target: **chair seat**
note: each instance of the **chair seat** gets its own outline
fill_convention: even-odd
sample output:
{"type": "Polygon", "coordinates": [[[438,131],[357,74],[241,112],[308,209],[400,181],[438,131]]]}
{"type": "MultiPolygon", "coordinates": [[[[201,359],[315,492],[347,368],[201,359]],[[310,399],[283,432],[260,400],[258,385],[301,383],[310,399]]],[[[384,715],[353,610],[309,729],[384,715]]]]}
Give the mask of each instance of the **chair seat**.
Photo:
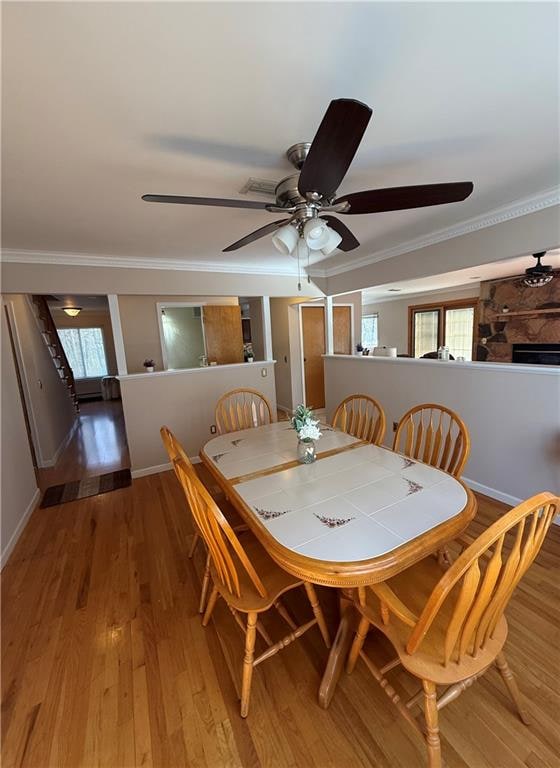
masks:
{"type": "MultiPolygon", "coordinates": [[[[450,623],[458,592],[452,589],[417,651],[412,655],[407,652],[406,645],[413,629],[391,613],[389,623],[385,625],[381,616],[379,599],[372,590],[367,589],[366,606],[355,605],[365,617],[388,638],[395,648],[404,667],[418,678],[430,680],[437,684],[450,684],[467,678],[480,672],[493,663],[504,644],[507,636],[507,623],[503,615],[497,625],[493,636],[475,657],[466,654],[459,664],[453,657],[445,667],[440,649],[444,647],[442,639],[450,623]]],[[[408,609],[418,617],[422,611],[435,586],[439,582],[446,570],[434,557],[430,556],[385,582],[408,609]]]]}
{"type": "Polygon", "coordinates": [[[260,578],[267,592],[267,597],[260,596],[244,568],[238,568],[238,572],[240,584],[240,597],[228,590],[221,582],[216,573],[215,566],[211,563],[211,573],[214,584],[220,593],[232,607],[243,612],[262,612],[268,610],[278,599],[283,593],[303,584],[303,582],[278,566],[259,542],[251,531],[247,530],[237,534],[245,552],[260,578]]]}

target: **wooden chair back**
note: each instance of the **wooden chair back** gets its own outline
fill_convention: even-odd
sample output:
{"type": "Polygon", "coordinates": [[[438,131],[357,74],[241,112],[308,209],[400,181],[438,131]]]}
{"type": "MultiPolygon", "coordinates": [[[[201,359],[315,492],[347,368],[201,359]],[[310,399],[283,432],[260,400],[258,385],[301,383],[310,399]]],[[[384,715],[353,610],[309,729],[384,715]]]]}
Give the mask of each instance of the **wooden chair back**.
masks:
{"type": "Polygon", "coordinates": [[[375,445],[380,445],[384,439],[386,428],[386,419],[383,409],[375,399],[367,395],[361,394],[355,394],[347,397],[339,404],[334,415],[332,426],[341,430],[362,440],[366,440],[375,445]]]}
{"type": "Polygon", "coordinates": [[[439,646],[434,649],[445,667],[452,661],[460,663],[468,656],[475,657],[491,638],[515,588],[539,552],[547,531],[560,507],[560,499],[547,491],[531,498],[511,510],[487,529],[463,552],[445,573],[431,594],[408,640],[407,650],[411,655],[419,648],[447,600],[451,600],[444,615],[449,617],[443,632],[433,633],[432,642],[439,646]]]}
{"type": "Polygon", "coordinates": [[[256,390],[248,388],[239,388],[226,393],[219,400],[215,409],[215,418],[218,434],[222,434],[255,427],[271,423],[275,421],[271,404],[265,396],[256,390]]]}
{"type": "Polygon", "coordinates": [[[180,479],[175,462],[177,458],[184,458],[188,464],[191,464],[181,444],[170,429],[166,426],[162,426],[160,429],[160,434],[165,448],[177,478],[180,479]]]}
{"type": "Polygon", "coordinates": [[[456,477],[460,477],[470,454],[470,437],[466,426],[460,417],[453,411],[442,405],[428,403],[413,407],[401,418],[394,437],[393,450],[400,452],[448,472],[456,477]]]}
{"type": "Polygon", "coordinates": [[[266,597],[268,593],[231,526],[197,475],[187,456],[181,455],[174,460],[176,472],[200,532],[204,539],[213,562],[217,579],[230,592],[240,597],[244,573],[261,597],[266,597]]]}

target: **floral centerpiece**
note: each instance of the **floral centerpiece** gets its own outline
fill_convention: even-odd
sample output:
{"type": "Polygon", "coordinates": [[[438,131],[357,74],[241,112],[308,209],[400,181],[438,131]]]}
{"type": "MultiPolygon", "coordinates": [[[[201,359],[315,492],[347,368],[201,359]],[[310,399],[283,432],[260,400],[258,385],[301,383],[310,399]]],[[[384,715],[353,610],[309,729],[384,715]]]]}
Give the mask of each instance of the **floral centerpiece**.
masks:
{"type": "Polygon", "coordinates": [[[298,436],[298,460],[302,463],[312,463],[316,459],[315,448],[315,443],[322,435],[319,426],[319,420],[313,418],[314,415],[312,410],[301,403],[295,410],[291,423],[298,436]]]}

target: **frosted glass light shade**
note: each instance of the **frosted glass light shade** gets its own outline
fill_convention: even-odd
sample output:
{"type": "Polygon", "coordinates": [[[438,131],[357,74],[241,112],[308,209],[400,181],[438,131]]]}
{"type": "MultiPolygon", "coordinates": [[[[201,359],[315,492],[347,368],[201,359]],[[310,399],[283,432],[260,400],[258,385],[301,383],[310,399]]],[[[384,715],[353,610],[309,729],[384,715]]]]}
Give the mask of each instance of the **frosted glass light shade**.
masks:
{"type": "Polygon", "coordinates": [[[322,253],[326,256],[330,255],[339,245],[342,240],[341,235],[333,229],[327,227],[329,238],[325,246],[321,248],[322,253]]]}
{"type": "Polygon", "coordinates": [[[327,245],[329,238],[329,231],[325,221],[315,218],[307,221],[304,227],[304,236],[308,247],[312,250],[319,250],[327,245]]]}
{"type": "Polygon", "coordinates": [[[282,227],[273,235],[272,240],[273,245],[282,253],[285,255],[291,254],[294,250],[297,244],[298,238],[299,237],[297,229],[289,224],[282,227]]]}

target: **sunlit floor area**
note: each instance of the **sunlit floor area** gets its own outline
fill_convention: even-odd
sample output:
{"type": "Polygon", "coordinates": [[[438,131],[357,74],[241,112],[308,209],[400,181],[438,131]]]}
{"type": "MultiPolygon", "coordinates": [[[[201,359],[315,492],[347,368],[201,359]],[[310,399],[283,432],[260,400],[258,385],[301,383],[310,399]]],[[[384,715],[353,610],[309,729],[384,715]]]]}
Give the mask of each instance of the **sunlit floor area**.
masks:
{"type": "Polygon", "coordinates": [[[40,469],[38,473],[39,489],[44,490],[50,486],[61,484],[130,467],[130,461],[125,429],[122,405],[120,400],[81,402],[77,426],[71,440],[60,457],[55,467],[40,469]]]}
{"type": "MultiPolygon", "coordinates": [[[[197,607],[205,552],[200,544],[192,561],[187,556],[192,534],[191,520],[173,472],[136,479],[130,488],[34,512],[3,573],[2,724],[4,765],[43,768],[108,766],[202,767],[345,768],[415,768],[426,764],[424,743],[396,711],[360,661],[351,677],[343,673],[329,710],[320,709],[316,696],[328,654],[316,627],[255,670],[249,718],[240,719],[238,693],[244,639],[227,608],[218,602],[211,625],[203,629],[197,607]]],[[[560,698],[558,677],[560,529],[553,525],[541,552],[517,590],[508,609],[510,631],[505,650],[532,719],[528,728],[518,720],[497,670],[490,671],[441,712],[442,749],[447,768],[554,768],[559,765],[560,737],[557,726],[560,698]]],[[[479,512],[469,531],[476,535],[505,511],[504,506],[479,495],[479,512]]],[[[318,587],[332,636],[337,626],[336,591],[318,587]]],[[[286,601],[295,618],[304,620],[310,610],[304,592],[294,591],[286,601]]],[[[395,669],[388,675],[396,690],[412,696],[417,683],[395,669]]],[[[389,651],[373,631],[367,641],[370,655],[387,660],[389,651]]],[[[281,637],[286,631],[272,611],[263,617],[271,637],[281,637]]]]}

